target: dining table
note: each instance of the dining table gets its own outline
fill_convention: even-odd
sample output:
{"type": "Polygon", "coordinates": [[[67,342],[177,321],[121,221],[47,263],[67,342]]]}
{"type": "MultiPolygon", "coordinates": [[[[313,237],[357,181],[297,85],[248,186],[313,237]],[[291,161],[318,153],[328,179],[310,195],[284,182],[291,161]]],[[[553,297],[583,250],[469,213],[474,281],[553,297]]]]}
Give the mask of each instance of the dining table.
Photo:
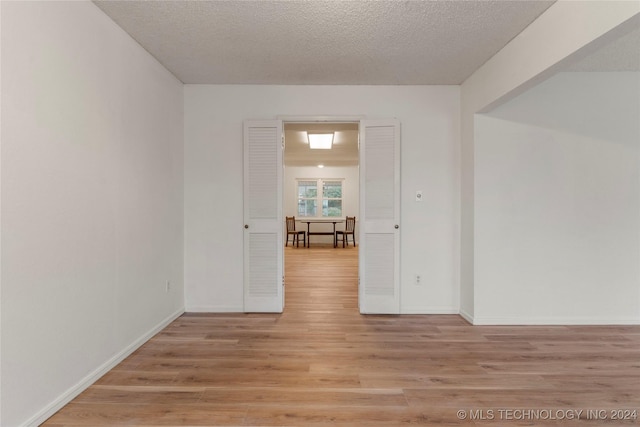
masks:
{"type": "Polygon", "coordinates": [[[333,248],[337,247],[336,232],[336,224],[345,222],[345,218],[316,218],[312,219],[306,218],[308,219],[296,219],[296,221],[307,224],[307,233],[306,246],[310,248],[310,243],[311,239],[310,236],[315,235],[333,235],[333,248]],[[311,224],[333,224],[333,231],[311,231],[311,224]]]}

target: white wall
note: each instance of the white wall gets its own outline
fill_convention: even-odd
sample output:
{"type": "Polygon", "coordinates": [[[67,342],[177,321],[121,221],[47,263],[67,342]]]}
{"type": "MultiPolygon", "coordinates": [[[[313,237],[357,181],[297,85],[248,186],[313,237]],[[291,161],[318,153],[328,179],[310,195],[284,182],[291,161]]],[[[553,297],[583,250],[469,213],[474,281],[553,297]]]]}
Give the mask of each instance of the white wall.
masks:
{"type": "MultiPolygon", "coordinates": [[[[358,166],[349,166],[327,167],[321,168],[309,166],[285,166],[284,175],[284,205],[283,216],[297,216],[297,179],[343,179],[343,216],[359,216],[359,171],[358,166]]],[[[333,224],[314,224],[311,231],[333,231],[333,224]]],[[[331,244],[334,239],[330,236],[320,236],[312,236],[312,242],[331,244]]],[[[298,223],[298,229],[306,230],[306,224],[302,224],[302,229],[298,223]]],[[[340,230],[344,228],[344,225],[336,225],[336,229],[340,230]]],[[[356,239],[358,239],[358,228],[356,223],[356,239]]]]}
{"type": "Polygon", "coordinates": [[[378,86],[247,86],[185,85],[185,269],[186,307],[188,311],[242,311],[242,124],[245,119],[308,115],[335,116],[397,117],[401,123],[402,144],[401,159],[402,200],[401,249],[401,311],[406,312],[458,312],[459,200],[459,88],[451,86],[406,86],[400,87],[378,86]],[[412,281],[415,273],[421,273],[423,286],[415,286],[412,281]],[[425,202],[414,202],[416,190],[423,190],[425,202]]]}
{"type": "Polygon", "coordinates": [[[640,20],[640,2],[618,1],[558,1],[467,79],[461,86],[461,254],[460,312],[468,320],[473,321],[475,308],[474,286],[474,198],[475,190],[474,114],[486,111],[526,91],[558,72],[565,64],[583,58],[637,25],[640,20]]]}
{"type": "Polygon", "coordinates": [[[640,73],[561,73],[491,112],[490,116],[476,116],[475,128],[475,324],[613,324],[640,323],[640,96],[640,73]]]}
{"type": "Polygon", "coordinates": [[[182,221],[183,86],[91,2],[2,2],[2,144],[1,148],[2,194],[2,309],[2,426],[36,425],[148,337],[154,330],[183,311],[182,263],[183,249],[182,221]],[[165,293],[166,281],[171,280],[172,290],[165,293]]]}

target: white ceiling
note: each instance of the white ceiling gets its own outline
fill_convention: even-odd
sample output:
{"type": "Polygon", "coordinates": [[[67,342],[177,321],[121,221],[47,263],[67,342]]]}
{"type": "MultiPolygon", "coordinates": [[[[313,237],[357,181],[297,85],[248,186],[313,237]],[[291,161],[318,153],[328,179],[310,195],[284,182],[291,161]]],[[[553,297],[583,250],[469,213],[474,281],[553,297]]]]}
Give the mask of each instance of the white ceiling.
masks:
{"type": "Polygon", "coordinates": [[[184,83],[217,84],[382,84],[404,85],[460,84],[550,6],[554,2],[540,0],[430,1],[364,0],[342,1],[314,0],[260,1],[186,1],[94,0],[98,6],[184,83]]]}

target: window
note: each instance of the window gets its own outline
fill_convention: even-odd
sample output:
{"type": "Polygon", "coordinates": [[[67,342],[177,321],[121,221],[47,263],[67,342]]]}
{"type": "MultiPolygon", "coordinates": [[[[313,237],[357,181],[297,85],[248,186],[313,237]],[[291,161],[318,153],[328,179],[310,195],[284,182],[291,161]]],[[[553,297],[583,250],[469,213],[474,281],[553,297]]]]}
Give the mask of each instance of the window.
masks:
{"type": "Polygon", "coordinates": [[[315,217],[317,212],[317,194],[318,196],[317,187],[317,181],[298,181],[298,216],[305,217],[315,217]]]}
{"type": "Polygon", "coordinates": [[[342,194],[343,180],[306,179],[297,181],[298,217],[342,217],[342,194]]]}
{"type": "Polygon", "coordinates": [[[338,217],[342,216],[342,181],[323,181],[322,204],[322,217],[338,217]]]}

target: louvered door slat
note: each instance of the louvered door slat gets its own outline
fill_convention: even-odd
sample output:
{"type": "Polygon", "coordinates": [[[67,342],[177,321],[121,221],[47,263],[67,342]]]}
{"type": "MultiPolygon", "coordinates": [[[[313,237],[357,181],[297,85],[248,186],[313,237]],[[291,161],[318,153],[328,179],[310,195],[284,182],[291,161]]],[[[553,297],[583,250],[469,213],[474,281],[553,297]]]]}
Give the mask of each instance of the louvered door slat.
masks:
{"type": "Polygon", "coordinates": [[[393,141],[394,135],[394,129],[387,127],[379,127],[367,129],[365,158],[367,173],[365,177],[366,201],[365,209],[368,219],[393,219],[394,213],[394,146],[388,142],[393,141]]]}
{"type": "Polygon", "coordinates": [[[365,266],[365,276],[367,277],[366,292],[368,296],[383,296],[394,297],[394,273],[395,269],[394,262],[394,234],[382,234],[368,233],[366,238],[365,257],[366,261],[365,266]]]}
{"type": "Polygon", "coordinates": [[[250,262],[249,274],[250,278],[249,283],[249,293],[253,296],[268,296],[277,297],[279,284],[272,279],[277,276],[277,235],[274,233],[250,233],[249,242],[249,250],[250,262]]]}
{"type": "Polygon", "coordinates": [[[276,219],[278,208],[276,204],[276,198],[274,193],[277,189],[277,180],[278,172],[275,166],[277,163],[278,147],[272,143],[277,137],[277,128],[249,128],[249,139],[250,143],[248,148],[249,164],[249,173],[250,217],[256,219],[260,218],[265,219],[276,219]]]}

